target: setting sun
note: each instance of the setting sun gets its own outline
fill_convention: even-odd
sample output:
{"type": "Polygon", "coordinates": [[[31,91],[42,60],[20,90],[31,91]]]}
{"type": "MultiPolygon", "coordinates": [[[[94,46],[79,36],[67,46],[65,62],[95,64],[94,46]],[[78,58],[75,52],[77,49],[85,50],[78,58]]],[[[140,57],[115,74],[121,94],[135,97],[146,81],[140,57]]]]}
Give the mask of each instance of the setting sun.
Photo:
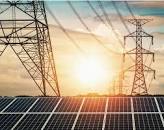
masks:
{"type": "Polygon", "coordinates": [[[80,82],[84,83],[93,84],[101,83],[107,81],[111,81],[113,77],[113,71],[111,66],[110,69],[108,65],[108,69],[105,64],[104,62],[99,59],[93,58],[88,58],[84,60],[81,60],[76,67],[76,73],[77,77],[80,81],[80,82]],[[110,74],[107,73],[111,72],[110,73],[110,74]]]}

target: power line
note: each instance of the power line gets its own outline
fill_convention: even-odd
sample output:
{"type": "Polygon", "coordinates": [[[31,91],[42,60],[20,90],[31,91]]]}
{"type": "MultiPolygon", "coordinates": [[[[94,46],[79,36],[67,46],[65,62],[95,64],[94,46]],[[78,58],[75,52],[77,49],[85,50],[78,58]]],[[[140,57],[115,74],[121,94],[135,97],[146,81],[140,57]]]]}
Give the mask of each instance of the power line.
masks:
{"type": "Polygon", "coordinates": [[[133,13],[133,12],[130,7],[127,1],[124,1],[125,4],[130,13],[134,20],[135,19],[136,19],[134,14],[133,13]]]}
{"type": "Polygon", "coordinates": [[[81,53],[81,54],[86,55],[86,52],[83,50],[81,48],[76,42],[69,34],[67,31],[59,21],[54,14],[49,8],[47,4],[46,5],[47,8],[46,8],[48,12],[49,12],[52,17],[56,22],[59,26],[60,28],[67,37],[73,44],[81,53]]]}
{"type": "Polygon", "coordinates": [[[109,28],[109,27],[104,21],[101,16],[100,16],[96,10],[92,5],[90,2],[90,1],[87,0],[87,2],[92,11],[95,13],[97,18],[99,18],[99,19],[105,26],[109,28]]]}
{"type": "MultiPolygon", "coordinates": [[[[106,19],[106,20],[111,27],[111,28],[115,35],[118,40],[118,41],[123,48],[125,52],[124,44],[119,37],[118,33],[116,32],[114,27],[107,14],[101,2],[102,1],[98,1],[100,9],[101,9],[106,19]]],[[[134,62],[134,59],[130,56],[129,56],[133,62],[134,62]]]]}
{"type": "Polygon", "coordinates": [[[115,54],[120,54],[117,52],[113,51],[113,50],[106,47],[103,42],[98,39],[92,32],[91,30],[83,20],[79,14],[76,10],[74,6],[72,5],[71,1],[67,1],[68,3],[68,4],[77,17],[81,23],[90,34],[97,42],[98,43],[105,49],[106,49],[108,53],[111,52],[115,54]]]}
{"type": "Polygon", "coordinates": [[[119,42],[122,47],[124,48],[124,44],[123,43],[119,37],[119,36],[115,29],[108,16],[101,2],[102,1],[98,1],[100,9],[101,9],[104,15],[107,22],[110,26],[115,35],[119,42]]]}
{"type": "Polygon", "coordinates": [[[128,32],[129,33],[131,33],[130,30],[127,25],[124,19],[117,6],[116,5],[115,1],[112,1],[112,3],[117,13],[120,18],[121,21],[128,32]]]}

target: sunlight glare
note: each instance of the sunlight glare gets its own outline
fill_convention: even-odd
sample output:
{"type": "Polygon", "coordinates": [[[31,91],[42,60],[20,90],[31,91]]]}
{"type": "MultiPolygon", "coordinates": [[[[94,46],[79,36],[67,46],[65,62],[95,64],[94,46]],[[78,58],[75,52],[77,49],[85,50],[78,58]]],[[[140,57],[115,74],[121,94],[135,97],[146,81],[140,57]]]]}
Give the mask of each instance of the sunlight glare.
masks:
{"type": "Polygon", "coordinates": [[[105,70],[108,68],[104,66],[106,65],[102,63],[103,62],[97,59],[93,58],[91,59],[83,60],[77,65],[76,69],[76,73],[79,80],[83,83],[99,83],[107,81],[112,80],[113,76],[112,76],[113,74],[112,69],[105,70]],[[108,74],[109,70],[110,72],[110,77],[108,74]]]}

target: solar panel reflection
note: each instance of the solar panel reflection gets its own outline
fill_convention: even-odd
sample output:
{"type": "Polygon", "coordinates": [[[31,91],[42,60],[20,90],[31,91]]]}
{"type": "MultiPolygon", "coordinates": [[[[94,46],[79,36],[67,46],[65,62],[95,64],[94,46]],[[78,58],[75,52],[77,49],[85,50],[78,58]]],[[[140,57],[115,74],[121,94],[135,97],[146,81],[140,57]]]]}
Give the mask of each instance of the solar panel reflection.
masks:
{"type": "Polygon", "coordinates": [[[75,126],[75,130],[101,130],[103,125],[103,121],[104,115],[102,114],[80,114],[75,126]]]}
{"type": "Polygon", "coordinates": [[[106,102],[106,98],[101,97],[103,98],[98,97],[100,98],[92,97],[88,97],[90,98],[85,98],[85,100],[81,111],[84,112],[104,112],[105,110],[106,102]]]}
{"type": "Polygon", "coordinates": [[[106,111],[111,112],[131,112],[131,99],[127,97],[112,97],[108,98],[108,110],[106,111]]]}
{"type": "Polygon", "coordinates": [[[60,112],[77,112],[79,109],[82,102],[82,99],[84,98],[74,97],[66,97],[62,99],[57,108],[55,111],[60,112]]]}

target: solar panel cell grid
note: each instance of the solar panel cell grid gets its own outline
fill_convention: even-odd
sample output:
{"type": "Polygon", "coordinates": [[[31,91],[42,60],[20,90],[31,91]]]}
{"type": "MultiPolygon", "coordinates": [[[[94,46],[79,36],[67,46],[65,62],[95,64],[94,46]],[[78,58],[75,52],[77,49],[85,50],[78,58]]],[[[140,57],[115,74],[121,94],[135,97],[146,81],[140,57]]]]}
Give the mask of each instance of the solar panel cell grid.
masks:
{"type": "Polygon", "coordinates": [[[0,130],[11,130],[11,129],[15,124],[21,117],[23,115],[19,114],[0,114],[0,130]]]}
{"type": "Polygon", "coordinates": [[[67,98],[63,98],[59,104],[56,110],[54,111],[61,112],[77,112],[79,109],[82,102],[82,99],[84,98],[72,97],[67,97],[69,98],[65,97],[67,98]]]}
{"type": "Polygon", "coordinates": [[[108,114],[106,117],[106,119],[105,130],[133,130],[132,121],[132,115],[130,114],[108,114]]]}
{"type": "Polygon", "coordinates": [[[164,112],[164,98],[163,97],[159,97],[158,99],[157,97],[158,104],[160,108],[161,112],[164,112]]]}
{"type": "Polygon", "coordinates": [[[103,121],[104,115],[102,114],[80,114],[77,121],[75,126],[75,130],[101,130],[103,125],[103,121]]]}
{"type": "Polygon", "coordinates": [[[35,102],[36,98],[19,98],[15,100],[4,112],[26,112],[34,102],[35,102]]]}
{"type": "Polygon", "coordinates": [[[112,97],[108,99],[108,110],[106,111],[111,112],[131,112],[131,99],[130,98],[122,97],[116,97],[118,98],[114,97],[112,97]]]}
{"type": "Polygon", "coordinates": [[[85,100],[81,111],[84,112],[104,112],[105,110],[106,102],[106,98],[95,98],[89,97],[91,98],[85,98],[85,100]]]}
{"type": "Polygon", "coordinates": [[[135,119],[135,122],[136,130],[164,130],[164,127],[162,125],[161,119],[159,115],[160,114],[136,114],[134,115],[135,119]]]}
{"type": "Polygon", "coordinates": [[[45,128],[45,130],[71,130],[72,127],[75,119],[76,118],[76,114],[53,114],[50,119],[45,128]]]}
{"type": "Polygon", "coordinates": [[[1,98],[0,101],[0,111],[1,111],[14,99],[10,98],[1,98]]]}
{"type": "Polygon", "coordinates": [[[141,98],[137,97],[135,98],[134,96],[133,101],[133,105],[135,113],[136,112],[158,112],[158,111],[155,101],[153,97],[139,97],[141,98]]]}
{"type": "Polygon", "coordinates": [[[50,112],[54,109],[56,105],[59,100],[59,98],[40,98],[32,108],[31,108],[30,112],[50,112]]]}
{"type": "Polygon", "coordinates": [[[22,122],[19,122],[15,129],[18,130],[41,130],[42,127],[47,119],[49,115],[47,114],[29,114],[25,115],[25,117],[20,121],[22,122]]]}

